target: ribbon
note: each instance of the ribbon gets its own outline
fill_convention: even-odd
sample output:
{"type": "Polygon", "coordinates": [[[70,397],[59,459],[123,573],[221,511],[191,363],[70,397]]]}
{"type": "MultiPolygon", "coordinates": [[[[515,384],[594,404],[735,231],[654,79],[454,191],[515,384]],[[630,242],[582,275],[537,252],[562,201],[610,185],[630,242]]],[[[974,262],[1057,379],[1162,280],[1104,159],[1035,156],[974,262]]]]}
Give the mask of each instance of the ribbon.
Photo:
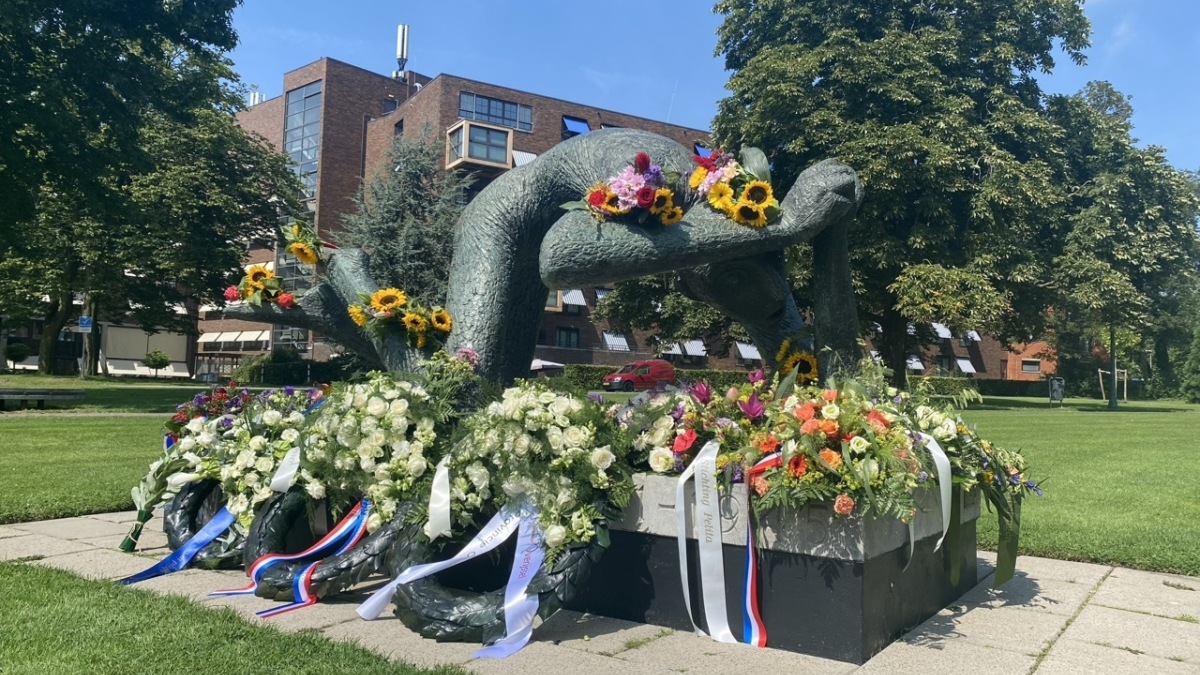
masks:
{"type": "Polygon", "coordinates": [[[685,485],[695,475],[695,501],[697,534],[701,580],[701,596],[711,637],[720,642],[737,643],[729,628],[725,603],[725,581],[721,535],[721,518],[715,478],[716,469],[715,462],[719,444],[715,440],[707,442],[681,476],[677,484],[676,503],[677,535],[680,571],[685,604],[696,635],[706,635],[695,622],[690,603],[690,587],[687,569],[687,514],[690,510],[685,503],[685,485]]]}
{"type": "Polygon", "coordinates": [[[200,550],[214,540],[234,523],[236,517],[223,506],[199,532],[168,556],[148,569],[120,580],[119,583],[126,585],[180,571],[186,567],[200,550]]]}
{"type": "Polygon", "coordinates": [[[447,454],[438,464],[433,479],[429,503],[428,536],[431,542],[440,536],[448,536],[452,533],[451,524],[451,501],[449,471],[448,463],[451,456],[447,454]]]}
{"type": "Polygon", "coordinates": [[[269,485],[271,490],[277,492],[286,492],[291,486],[294,480],[300,464],[300,448],[294,446],[286,453],[281,462],[269,485]]]}
{"type": "Polygon", "coordinates": [[[343,552],[355,544],[361,536],[370,507],[369,501],[364,499],[348,513],[336,527],[314,544],[303,551],[293,554],[267,554],[257,559],[246,572],[251,579],[250,584],[243,588],[214,591],[211,596],[249,595],[254,593],[265,571],[274,564],[307,559],[318,555],[341,544],[336,553],[343,552]]]}
{"type": "Polygon", "coordinates": [[[745,511],[747,535],[746,556],[746,570],[743,588],[743,642],[762,648],[767,646],[767,631],[760,612],[758,587],[759,583],[757,552],[754,536],[754,524],[750,502],[750,492],[752,479],[768,470],[782,466],[782,455],[777,452],[762,458],[746,472],[745,484],[746,488],[745,511]]]}
{"type": "Polygon", "coordinates": [[[921,438],[925,441],[934,461],[936,469],[941,501],[942,521],[942,534],[935,547],[935,551],[940,549],[951,524],[951,500],[952,478],[950,462],[947,455],[933,437],[922,433],[921,438]]]}

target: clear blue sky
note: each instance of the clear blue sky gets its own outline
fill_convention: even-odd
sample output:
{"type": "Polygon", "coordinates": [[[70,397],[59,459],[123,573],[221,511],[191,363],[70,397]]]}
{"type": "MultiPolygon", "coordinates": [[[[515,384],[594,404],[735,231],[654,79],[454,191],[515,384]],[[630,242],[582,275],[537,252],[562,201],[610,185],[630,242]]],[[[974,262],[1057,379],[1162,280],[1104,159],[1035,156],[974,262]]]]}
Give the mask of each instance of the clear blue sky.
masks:
{"type": "MultiPolygon", "coordinates": [[[[242,44],[231,55],[245,84],[257,84],[268,97],[280,94],[283,73],[327,55],[383,74],[395,70],[395,24],[410,24],[408,68],[427,75],[446,73],[707,130],[727,80],[721,61],[713,56],[718,19],[707,0],[610,0],[602,4],[560,0],[443,0],[436,2],[384,2],[380,0],[247,0],[234,16],[242,44]]],[[[1075,93],[1089,80],[1108,80],[1119,90],[1133,96],[1135,135],[1142,143],[1166,146],[1171,163],[1186,170],[1200,168],[1200,0],[1087,0],[1085,7],[1094,31],[1086,67],[1075,67],[1063,54],[1053,75],[1042,79],[1047,92],[1075,93]]]]}

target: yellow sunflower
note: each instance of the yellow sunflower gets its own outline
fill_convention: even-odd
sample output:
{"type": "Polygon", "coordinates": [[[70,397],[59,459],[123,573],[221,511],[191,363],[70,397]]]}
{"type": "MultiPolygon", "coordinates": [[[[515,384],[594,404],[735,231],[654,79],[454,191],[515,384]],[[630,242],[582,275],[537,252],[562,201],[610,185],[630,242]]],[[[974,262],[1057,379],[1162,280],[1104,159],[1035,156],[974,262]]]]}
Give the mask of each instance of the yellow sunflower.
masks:
{"type": "Polygon", "coordinates": [[[735,221],[741,224],[753,227],[764,227],[767,223],[767,219],[764,208],[762,205],[747,201],[743,199],[738,201],[734,206],[732,216],[735,221]]]}
{"type": "Polygon", "coordinates": [[[451,317],[448,312],[443,309],[437,309],[432,314],[430,320],[432,327],[436,330],[447,333],[451,331],[453,322],[451,317]]]}
{"type": "Polygon", "coordinates": [[[299,225],[294,223],[292,227],[292,233],[294,238],[299,238],[300,234],[300,229],[299,225]]]}
{"type": "Polygon", "coordinates": [[[253,265],[246,273],[246,281],[248,286],[257,289],[262,289],[266,281],[275,277],[275,273],[264,265],[253,265]]]}
{"type": "Polygon", "coordinates": [[[306,264],[313,265],[318,262],[318,255],[313,248],[302,242],[296,241],[289,245],[288,249],[297,259],[306,264]]]}
{"type": "Polygon", "coordinates": [[[791,342],[790,338],[783,341],[776,355],[775,360],[778,362],[783,362],[790,350],[791,342]]]}
{"type": "Polygon", "coordinates": [[[728,183],[722,182],[718,182],[712,186],[707,196],[709,204],[715,208],[724,212],[730,211],[733,207],[733,192],[728,183]]]}
{"type": "Polygon", "coordinates": [[[677,223],[681,221],[683,216],[683,212],[682,208],[678,206],[674,206],[660,214],[660,221],[665,226],[669,226],[677,223]]]}
{"type": "Polygon", "coordinates": [[[746,184],[739,201],[748,202],[764,206],[768,205],[774,198],[772,188],[770,184],[764,181],[758,180],[752,180],[746,184]]]}
{"type": "Polygon", "coordinates": [[[606,193],[605,202],[602,208],[607,212],[614,215],[622,215],[628,213],[628,209],[622,209],[620,205],[618,196],[615,192],[609,191],[606,193]]]}
{"type": "Polygon", "coordinates": [[[370,300],[371,307],[378,312],[390,312],[403,307],[407,304],[407,297],[404,291],[394,288],[386,288],[375,292],[372,296],[370,300]]]}
{"type": "Polygon", "coordinates": [[[415,312],[407,312],[403,318],[403,322],[407,330],[414,333],[421,334],[427,330],[428,326],[427,320],[421,315],[415,312]]]}
{"type": "Polygon", "coordinates": [[[694,190],[699,188],[700,186],[708,176],[708,170],[703,167],[697,167],[690,176],[689,181],[689,187],[694,190]]]}
{"type": "Polygon", "coordinates": [[[655,200],[650,209],[651,214],[658,215],[673,208],[674,207],[672,190],[668,188],[658,188],[655,193],[655,200]]]}
{"type": "Polygon", "coordinates": [[[416,340],[416,347],[419,349],[424,349],[426,345],[427,341],[427,336],[423,333],[418,333],[416,340]]]}
{"type": "Polygon", "coordinates": [[[368,316],[360,305],[351,305],[348,310],[349,315],[355,324],[360,327],[364,327],[368,321],[368,316]]]}
{"type": "Polygon", "coordinates": [[[805,352],[801,352],[789,358],[789,362],[796,371],[797,375],[795,382],[800,385],[817,380],[817,361],[813,355],[805,352]]]}

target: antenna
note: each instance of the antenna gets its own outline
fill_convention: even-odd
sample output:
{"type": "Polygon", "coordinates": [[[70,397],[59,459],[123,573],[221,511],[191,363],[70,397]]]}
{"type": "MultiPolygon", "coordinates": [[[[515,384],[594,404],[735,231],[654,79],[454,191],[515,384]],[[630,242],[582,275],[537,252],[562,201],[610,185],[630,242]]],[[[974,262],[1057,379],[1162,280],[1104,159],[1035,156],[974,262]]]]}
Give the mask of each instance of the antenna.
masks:
{"type": "Polygon", "coordinates": [[[404,72],[408,58],[408,37],[409,27],[405,24],[399,24],[397,31],[397,47],[396,58],[399,71],[404,72]]]}

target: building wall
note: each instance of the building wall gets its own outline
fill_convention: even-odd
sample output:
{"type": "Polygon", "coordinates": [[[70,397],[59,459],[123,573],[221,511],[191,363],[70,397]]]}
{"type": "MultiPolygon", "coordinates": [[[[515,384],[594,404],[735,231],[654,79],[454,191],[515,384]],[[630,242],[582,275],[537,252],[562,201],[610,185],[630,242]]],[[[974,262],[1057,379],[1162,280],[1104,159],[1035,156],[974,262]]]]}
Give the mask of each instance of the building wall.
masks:
{"type": "Polygon", "coordinates": [[[1044,379],[1056,373],[1056,357],[1050,345],[1043,341],[1036,341],[1026,344],[1014,345],[1007,364],[1007,379],[1031,381],[1044,379]],[[1023,367],[1023,363],[1029,361],[1031,366],[1033,361],[1037,362],[1038,372],[1026,371],[1023,367]]]}

